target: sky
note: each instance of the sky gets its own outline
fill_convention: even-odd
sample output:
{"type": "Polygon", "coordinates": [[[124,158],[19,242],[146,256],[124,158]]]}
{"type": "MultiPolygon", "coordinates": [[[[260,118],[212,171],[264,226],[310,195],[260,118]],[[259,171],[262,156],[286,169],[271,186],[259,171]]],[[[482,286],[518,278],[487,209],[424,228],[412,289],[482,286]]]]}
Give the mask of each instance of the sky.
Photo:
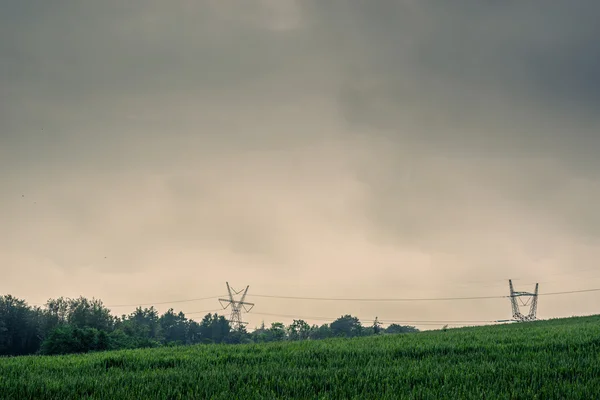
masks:
{"type": "MultiPolygon", "coordinates": [[[[348,313],[364,320],[431,321],[495,320],[511,318],[509,299],[399,302],[343,302],[265,298],[251,295],[363,298],[428,298],[508,295],[507,279],[513,279],[517,290],[532,291],[538,281],[541,293],[600,288],[600,180],[600,45],[600,3],[592,0],[547,2],[447,0],[175,0],[81,1],[3,0],[0,9],[0,291],[40,304],[59,296],[100,298],[108,305],[151,304],[226,294],[225,281],[238,290],[250,285],[247,299],[257,305],[245,318],[251,327],[275,321],[291,322],[292,318],[264,314],[335,318],[348,313]]],[[[538,316],[544,318],[598,313],[599,292],[539,297],[538,316]]],[[[220,309],[217,299],[158,305],[187,313],[220,309]]],[[[131,312],[134,306],[110,307],[118,315],[131,312]]],[[[410,323],[424,329],[444,324],[410,323]]]]}

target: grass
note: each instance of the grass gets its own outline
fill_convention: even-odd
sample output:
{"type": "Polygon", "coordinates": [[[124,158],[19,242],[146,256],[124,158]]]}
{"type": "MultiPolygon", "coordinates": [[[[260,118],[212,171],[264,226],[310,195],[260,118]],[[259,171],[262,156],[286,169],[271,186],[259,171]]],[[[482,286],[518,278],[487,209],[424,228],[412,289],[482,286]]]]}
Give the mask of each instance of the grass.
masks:
{"type": "Polygon", "coordinates": [[[287,342],[250,345],[212,345],[123,351],[55,357],[30,356],[0,359],[0,399],[269,399],[278,398],[339,399],[593,399],[600,393],[600,317],[592,316],[521,324],[455,329],[419,333],[348,339],[333,339],[321,341],[287,342]]]}

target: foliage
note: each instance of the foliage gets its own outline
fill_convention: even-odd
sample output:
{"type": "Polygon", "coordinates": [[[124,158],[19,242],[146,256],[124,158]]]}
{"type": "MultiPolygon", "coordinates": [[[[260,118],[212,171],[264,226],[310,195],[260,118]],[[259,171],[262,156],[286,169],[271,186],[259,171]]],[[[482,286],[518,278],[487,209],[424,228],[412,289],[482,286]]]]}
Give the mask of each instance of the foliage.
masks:
{"type": "Polygon", "coordinates": [[[0,296],[0,355],[17,355],[30,354],[37,351],[41,343],[42,325],[42,314],[40,310],[36,308],[31,308],[22,300],[6,295],[8,296],[0,296]]]}
{"type": "MultiPolygon", "coordinates": [[[[282,322],[273,322],[269,328],[262,326],[250,333],[243,329],[234,331],[225,317],[209,313],[199,322],[187,319],[183,312],[176,313],[172,308],[160,315],[154,307],[146,308],[137,307],[131,314],[115,318],[100,300],[80,297],[75,299],[61,298],[48,300],[44,308],[31,308],[23,301],[10,296],[0,296],[0,355],[22,355],[39,353],[48,355],[78,353],[93,351],[160,347],[203,343],[208,344],[235,344],[324,339],[336,336],[351,337],[378,334],[380,329],[377,320],[372,327],[363,328],[356,317],[346,314],[330,324],[311,326],[303,320],[295,320],[287,328],[282,322]]],[[[413,327],[399,327],[406,328],[403,332],[416,331],[413,327]]]]}
{"type": "Polygon", "coordinates": [[[229,323],[224,316],[220,316],[216,314],[207,314],[200,323],[199,330],[200,336],[203,343],[223,343],[230,332],[231,328],[229,323]]]}
{"type": "Polygon", "coordinates": [[[149,398],[172,399],[194,398],[219,399],[309,398],[332,399],[342,398],[363,399],[593,399],[600,391],[600,317],[581,317],[561,320],[426,332],[409,335],[386,335],[316,341],[290,341],[245,345],[193,346],[139,350],[130,350],[55,357],[18,357],[0,360],[0,392],[3,398],[36,399],[136,399],[149,398]]]}
{"type": "Polygon", "coordinates": [[[186,344],[188,340],[188,320],[182,312],[175,314],[172,308],[171,308],[159,318],[159,323],[164,340],[167,343],[186,344]]]}
{"type": "Polygon", "coordinates": [[[252,343],[251,337],[244,327],[240,328],[242,329],[236,330],[231,330],[224,340],[224,343],[231,344],[243,344],[252,343]]]}
{"type": "Polygon", "coordinates": [[[283,323],[279,322],[275,322],[271,324],[271,328],[269,329],[270,337],[271,341],[281,341],[285,339],[286,337],[286,329],[283,323]]]}
{"type": "MultiPolygon", "coordinates": [[[[376,317],[371,327],[370,328],[370,332],[375,335],[376,335],[380,334],[382,330],[381,325],[382,325],[378,318],[376,317]]],[[[395,325],[394,323],[393,325],[395,325]]]]}
{"type": "Polygon", "coordinates": [[[43,343],[40,350],[41,354],[49,355],[75,353],[82,353],[92,351],[108,350],[110,348],[108,336],[105,331],[100,331],[94,328],[80,328],[76,326],[68,325],[63,325],[52,331],[43,343]]]}
{"type": "Polygon", "coordinates": [[[404,326],[397,324],[391,324],[385,329],[385,333],[392,334],[409,333],[413,333],[418,332],[418,329],[412,326],[404,326]]]}
{"type": "Polygon", "coordinates": [[[315,340],[331,338],[332,336],[332,331],[329,324],[324,324],[320,326],[314,325],[313,325],[309,334],[309,338],[315,340]]]}
{"type": "Polygon", "coordinates": [[[158,311],[153,308],[155,307],[145,308],[138,307],[133,313],[128,316],[123,316],[122,320],[117,325],[117,327],[123,330],[129,336],[137,338],[144,338],[157,341],[161,339],[159,317],[158,311]]]}
{"type": "Polygon", "coordinates": [[[308,339],[310,334],[311,328],[309,324],[303,320],[294,320],[292,324],[289,325],[288,330],[288,338],[291,340],[304,340],[308,339]]]}
{"type": "Polygon", "coordinates": [[[49,328],[55,327],[61,325],[68,324],[75,327],[84,328],[94,328],[98,330],[111,331],[117,319],[111,315],[109,309],[104,306],[101,300],[93,299],[90,300],[83,297],[75,299],[67,299],[61,298],[49,300],[46,305],[46,311],[49,328]]]}
{"type": "Polygon", "coordinates": [[[349,337],[360,336],[362,333],[362,327],[358,318],[354,317],[350,315],[345,315],[332,322],[330,326],[333,337],[349,337]]]}

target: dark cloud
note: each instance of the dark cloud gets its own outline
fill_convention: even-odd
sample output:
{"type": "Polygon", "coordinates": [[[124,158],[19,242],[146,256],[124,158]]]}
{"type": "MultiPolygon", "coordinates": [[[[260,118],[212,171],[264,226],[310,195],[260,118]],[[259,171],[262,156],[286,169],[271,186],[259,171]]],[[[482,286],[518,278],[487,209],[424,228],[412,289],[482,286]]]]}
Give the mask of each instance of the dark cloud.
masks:
{"type": "MultiPolygon", "coordinates": [[[[600,148],[598,27],[595,20],[600,10],[597,1],[543,3],[462,1],[346,1],[288,0],[176,1],[28,2],[8,0],[0,4],[0,161],[2,190],[0,262],[45,278],[54,291],[86,290],[126,302],[150,299],[167,281],[171,288],[160,293],[196,297],[195,278],[205,291],[232,277],[262,285],[263,291],[306,289],[302,294],[350,294],[358,290],[373,297],[394,294],[400,284],[412,296],[455,293],[446,282],[471,277],[498,281],[510,276],[534,280],[547,273],[561,273],[596,262],[600,225],[594,208],[600,199],[597,153],[600,148]],[[118,294],[131,289],[131,299],[118,294]],[[125,279],[132,287],[118,286],[125,279]]],[[[422,307],[415,312],[437,316],[459,310],[422,307]]],[[[19,273],[14,272],[7,284],[20,287],[19,273]]],[[[22,289],[36,293],[46,290],[42,285],[22,289]]]]}
{"type": "Polygon", "coordinates": [[[339,60],[341,80],[340,103],[349,122],[392,131],[397,139],[433,141],[447,149],[458,150],[464,157],[472,149],[494,153],[501,151],[533,153],[559,156],[572,150],[571,159],[579,159],[579,151],[594,156],[590,149],[599,147],[596,114],[600,106],[600,79],[597,72],[600,61],[600,47],[596,39],[600,33],[594,17],[600,10],[597,2],[582,2],[575,6],[566,2],[539,5],[510,2],[486,4],[479,2],[369,2],[317,2],[312,15],[322,17],[315,33],[330,39],[322,39],[339,60]]]}
{"type": "Polygon", "coordinates": [[[339,105],[349,129],[377,147],[379,156],[361,165],[358,173],[369,187],[372,220],[388,234],[393,233],[397,243],[414,243],[418,246],[431,246],[433,242],[455,240],[457,231],[484,235],[503,229],[512,229],[525,221],[534,222],[544,229],[568,230],[584,237],[597,236],[598,226],[588,199],[599,199],[595,183],[599,177],[596,153],[600,148],[599,121],[600,79],[596,71],[600,62],[599,29],[594,16],[600,12],[598,2],[537,4],[517,2],[487,3],[467,1],[454,2],[430,1],[394,1],[368,2],[314,2],[309,12],[314,21],[314,34],[339,62],[339,105]]]}

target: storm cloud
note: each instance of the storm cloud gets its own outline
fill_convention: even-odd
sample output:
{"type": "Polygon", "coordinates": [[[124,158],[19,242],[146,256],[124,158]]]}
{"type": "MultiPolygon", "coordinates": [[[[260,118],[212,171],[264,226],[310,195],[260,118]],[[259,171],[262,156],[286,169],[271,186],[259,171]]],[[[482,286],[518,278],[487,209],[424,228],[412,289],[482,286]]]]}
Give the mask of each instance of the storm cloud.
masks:
{"type": "MultiPolygon", "coordinates": [[[[2,185],[0,239],[1,290],[38,303],[55,296],[97,296],[109,304],[144,303],[222,294],[225,280],[235,287],[251,284],[251,293],[309,296],[422,297],[505,294],[508,277],[528,285],[539,280],[545,292],[596,287],[599,283],[595,263],[599,256],[600,220],[595,206],[600,199],[600,85],[599,4],[594,1],[538,3],[531,2],[302,0],[222,1],[7,1],[0,5],[0,176],[2,185]]],[[[343,313],[392,319],[495,319],[509,316],[508,302],[389,304],[290,302],[255,298],[257,312],[334,316],[343,313]]],[[[588,294],[540,300],[541,317],[593,313],[588,294]]],[[[210,303],[181,305],[185,312],[220,307],[210,303]]],[[[258,324],[263,317],[254,314],[250,324],[258,324]]]]}

